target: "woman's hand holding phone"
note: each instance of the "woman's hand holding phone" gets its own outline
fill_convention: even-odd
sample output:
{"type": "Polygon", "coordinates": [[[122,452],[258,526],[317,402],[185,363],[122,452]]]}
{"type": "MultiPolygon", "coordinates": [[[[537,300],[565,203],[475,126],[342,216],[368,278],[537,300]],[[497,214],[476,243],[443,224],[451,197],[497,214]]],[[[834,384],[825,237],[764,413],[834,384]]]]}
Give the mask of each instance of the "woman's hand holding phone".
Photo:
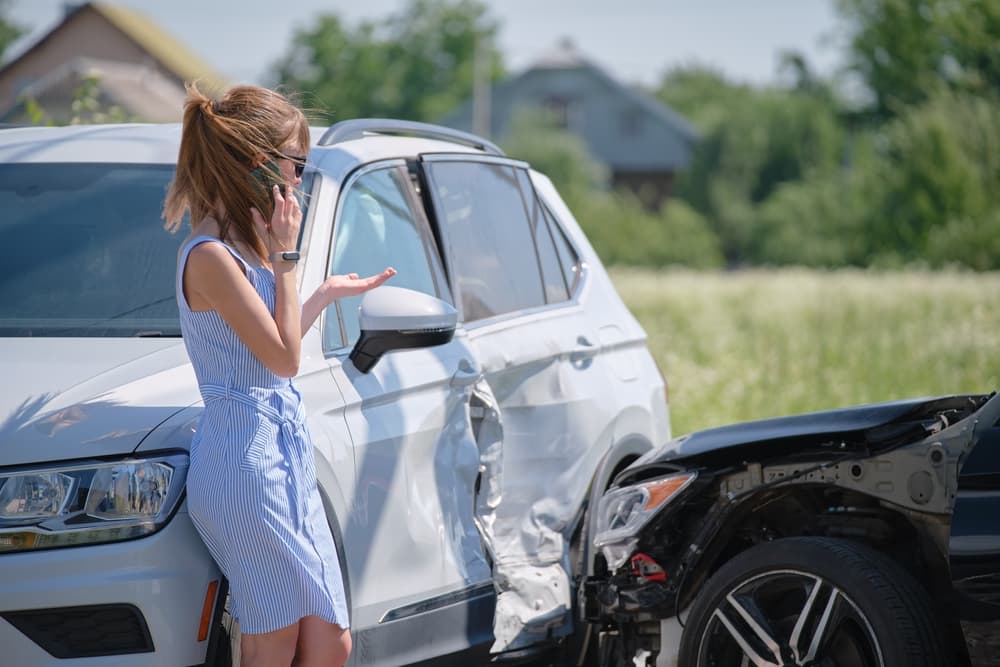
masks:
{"type": "Polygon", "coordinates": [[[278,252],[295,249],[298,238],[302,215],[297,199],[291,192],[283,196],[278,185],[274,184],[271,189],[274,200],[274,211],[270,220],[266,221],[257,209],[251,209],[251,213],[258,232],[264,241],[268,251],[268,255],[278,252]]]}

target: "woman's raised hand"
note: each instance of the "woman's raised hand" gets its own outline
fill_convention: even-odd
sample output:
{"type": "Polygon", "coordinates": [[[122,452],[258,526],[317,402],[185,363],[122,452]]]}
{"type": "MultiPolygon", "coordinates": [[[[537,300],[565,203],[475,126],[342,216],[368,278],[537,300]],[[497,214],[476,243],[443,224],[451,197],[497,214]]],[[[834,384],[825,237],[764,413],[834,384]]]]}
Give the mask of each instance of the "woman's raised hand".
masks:
{"type": "Polygon", "coordinates": [[[269,254],[295,248],[298,238],[302,215],[297,199],[289,187],[284,197],[276,184],[272,189],[274,200],[274,210],[270,221],[265,221],[259,211],[252,208],[251,213],[259,234],[264,241],[269,254]]]}
{"type": "Polygon", "coordinates": [[[382,284],[397,273],[394,268],[388,267],[380,273],[361,279],[357,273],[334,275],[329,276],[324,282],[323,287],[327,294],[328,303],[341,298],[357,295],[372,289],[382,284]]]}

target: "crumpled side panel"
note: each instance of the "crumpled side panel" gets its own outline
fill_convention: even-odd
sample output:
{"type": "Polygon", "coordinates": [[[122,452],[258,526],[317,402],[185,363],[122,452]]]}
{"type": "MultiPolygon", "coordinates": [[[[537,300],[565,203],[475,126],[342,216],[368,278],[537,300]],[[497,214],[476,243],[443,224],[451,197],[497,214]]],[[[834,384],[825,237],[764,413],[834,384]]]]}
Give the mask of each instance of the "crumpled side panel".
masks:
{"type": "MultiPolygon", "coordinates": [[[[490,651],[494,653],[522,648],[570,632],[571,598],[568,549],[562,533],[567,525],[565,504],[549,496],[538,499],[503,496],[503,424],[496,400],[487,382],[481,379],[473,389],[472,415],[480,452],[480,485],[476,506],[476,518],[493,562],[493,576],[497,599],[494,621],[495,642],[490,651]]],[[[538,480],[544,489],[544,480],[538,480]]]]}
{"type": "Polygon", "coordinates": [[[465,393],[465,398],[456,398],[447,416],[446,424],[433,453],[433,467],[422,470],[424,478],[433,472],[433,479],[422,479],[419,471],[407,471],[412,478],[411,511],[415,513],[428,513],[426,526],[440,526],[443,530],[438,531],[443,557],[452,559],[455,571],[462,573],[465,582],[480,582],[489,577],[490,567],[483,553],[483,546],[476,516],[476,509],[470,500],[476,497],[475,483],[480,471],[480,454],[469,427],[470,389],[458,387],[451,391],[465,393]],[[428,488],[437,488],[439,496],[436,503],[421,503],[428,488]]]}

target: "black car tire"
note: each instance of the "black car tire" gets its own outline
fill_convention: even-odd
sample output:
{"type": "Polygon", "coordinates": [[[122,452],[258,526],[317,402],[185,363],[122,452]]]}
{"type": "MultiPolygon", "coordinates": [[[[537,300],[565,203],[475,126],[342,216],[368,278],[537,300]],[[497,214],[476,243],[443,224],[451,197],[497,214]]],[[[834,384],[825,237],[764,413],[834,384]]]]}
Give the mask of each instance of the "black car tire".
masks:
{"type": "Polygon", "coordinates": [[[692,606],[682,634],[679,665],[705,667],[716,664],[740,664],[745,653],[741,641],[769,664],[820,665],[943,667],[949,663],[942,639],[943,633],[926,591],[901,567],[877,551],[852,541],[826,538],[800,537],[782,539],[755,546],[729,560],[708,580],[692,606]],[[784,655],[775,661],[767,643],[768,638],[784,655]]]}

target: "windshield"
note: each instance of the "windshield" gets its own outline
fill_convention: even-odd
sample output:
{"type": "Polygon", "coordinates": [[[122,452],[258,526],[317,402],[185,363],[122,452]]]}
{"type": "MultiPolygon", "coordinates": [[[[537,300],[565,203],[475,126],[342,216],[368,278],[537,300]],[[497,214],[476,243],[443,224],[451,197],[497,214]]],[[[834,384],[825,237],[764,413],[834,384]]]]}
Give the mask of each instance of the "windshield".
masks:
{"type": "Polygon", "coordinates": [[[186,226],[175,235],[165,230],[160,215],[168,185],[174,173],[173,165],[90,163],[9,163],[0,165],[0,337],[97,337],[180,336],[180,331],[174,284],[178,246],[187,234],[186,226]]]}

